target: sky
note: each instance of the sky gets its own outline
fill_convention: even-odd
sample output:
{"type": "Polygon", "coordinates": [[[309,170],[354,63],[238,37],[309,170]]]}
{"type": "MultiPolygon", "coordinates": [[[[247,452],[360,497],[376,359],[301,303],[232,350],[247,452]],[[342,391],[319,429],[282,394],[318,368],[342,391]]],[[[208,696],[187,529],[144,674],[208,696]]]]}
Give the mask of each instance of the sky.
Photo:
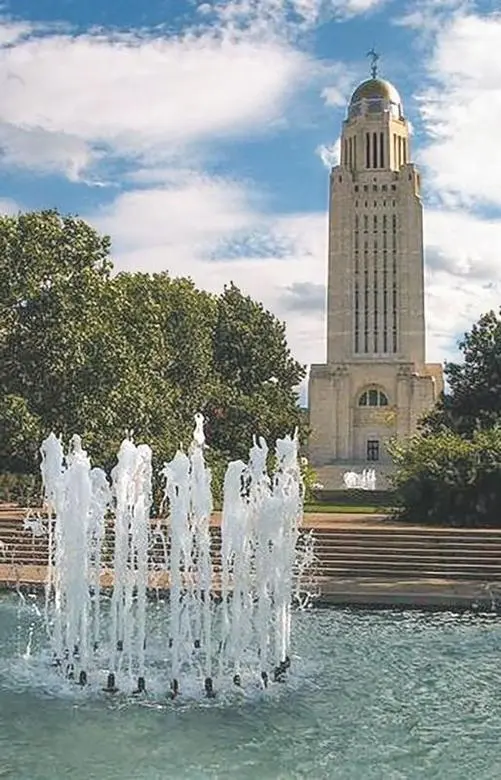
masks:
{"type": "Polygon", "coordinates": [[[498,0],[210,0],[201,3],[175,0],[9,0],[0,5],[0,211],[11,212],[55,207],[64,213],[75,213],[112,238],[113,259],[116,270],[168,271],[173,275],[191,276],[198,286],[217,292],[232,281],[286,322],[289,345],[295,357],[306,364],[325,361],[325,292],[327,265],[327,207],[329,167],[337,163],[340,130],[351,92],[369,73],[368,50],[374,45],[381,55],[380,73],[397,86],[413,129],[412,156],[421,169],[423,183],[428,361],[457,358],[457,341],[482,313],[501,305],[501,17],[498,0]]]}

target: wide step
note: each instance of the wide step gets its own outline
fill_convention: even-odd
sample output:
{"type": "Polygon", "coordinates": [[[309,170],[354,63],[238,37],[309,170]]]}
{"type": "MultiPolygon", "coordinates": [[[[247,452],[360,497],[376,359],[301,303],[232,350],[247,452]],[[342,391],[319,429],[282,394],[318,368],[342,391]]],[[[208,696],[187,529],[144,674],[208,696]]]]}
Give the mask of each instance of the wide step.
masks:
{"type": "MultiPolygon", "coordinates": [[[[315,564],[307,576],[321,579],[358,578],[374,578],[385,580],[412,578],[423,579],[474,580],[501,584],[501,530],[415,528],[375,521],[365,526],[354,518],[352,526],[348,523],[319,528],[313,531],[315,564]]],[[[11,563],[21,566],[25,565],[46,566],[48,559],[48,537],[35,537],[23,528],[24,511],[5,508],[0,511],[0,563],[11,563]]],[[[156,520],[151,525],[152,534],[149,552],[150,562],[160,569],[170,551],[169,530],[163,525],[156,534],[156,520]]],[[[211,550],[213,570],[216,575],[221,571],[221,531],[214,525],[211,529],[211,550]]],[[[112,566],[115,534],[112,526],[107,526],[105,534],[102,559],[103,566],[112,566]]],[[[304,527],[300,534],[308,535],[309,529],[304,527]]]]}

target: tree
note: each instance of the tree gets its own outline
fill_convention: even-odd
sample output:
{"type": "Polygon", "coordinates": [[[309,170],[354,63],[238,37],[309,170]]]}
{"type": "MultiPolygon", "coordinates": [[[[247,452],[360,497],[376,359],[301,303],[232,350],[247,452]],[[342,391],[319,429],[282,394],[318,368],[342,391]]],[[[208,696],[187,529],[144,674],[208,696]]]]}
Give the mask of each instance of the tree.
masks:
{"type": "Polygon", "coordinates": [[[209,420],[208,443],[220,452],[232,457],[246,457],[253,435],[264,436],[270,444],[278,437],[293,432],[296,426],[304,433],[304,420],[298,405],[297,387],[305,373],[304,367],[292,358],[286,342],[285,325],[259,303],[244,295],[234,284],[230,284],[216,300],[217,310],[215,326],[213,330],[213,362],[216,382],[204,408],[209,420]]]}
{"type": "Polygon", "coordinates": [[[67,441],[74,432],[80,433],[94,463],[109,468],[126,430],[134,429],[136,440],[151,443],[157,466],[172,456],[179,444],[190,445],[196,411],[206,415],[209,458],[220,471],[223,458],[246,456],[254,433],[266,436],[271,443],[303,422],[295,390],[305,371],[291,356],[286,343],[284,325],[231,284],[219,297],[197,289],[190,279],[173,279],[167,274],[122,273],[112,276],[108,237],[100,237],[89,225],[75,217],[63,217],[53,210],[36,213],[0,218],[0,357],[2,398],[0,420],[6,445],[1,453],[3,469],[35,471],[39,439],[53,430],[67,441]]]}
{"type": "Polygon", "coordinates": [[[31,473],[37,465],[38,451],[41,438],[42,424],[40,418],[30,412],[25,399],[18,396],[6,395],[0,398],[0,472],[13,471],[20,473],[31,473]]]}
{"type": "Polygon", "coordinates": [[[501,317],[491,310],[481,318],[464,337],[459,346],[463,354],[463,363],[445,363],[445,373],[449,387],[449,392],[444,394],[433,411],[423,419],[422,428],[425,434],[435,433],[445,430],[451,430],[470,437],[477,430],[488,429],[501,420],[501,317]]]}
{"type": "Polygon", "coordinates": [[[93,346],[94,338],[102,320],[102,299],[111,268],[109,257],[109,238],[100,236],[83,221],[71,216],[62,217],[55,210],[0,218],[0,356],[2,397],[18,399],[18,411],[22,406],[24,418],[36,420],[41,432],[54,428],[65,433],[76,430],[85,411],[79,380],[79,372],[93,346]]]}
{"type": "Polygon", "coordinates": [[[393,441],[388,447],[397,468],[392,480],[400,507],[396,514],[398,519],[416,523],[428,523],[457,526],[501,526],[501,516],[499,510],[501,503],[501,428],[497,427],[486,431],[476,431],[469,440],[452,431],[446,431],[426,437],[416,436],[404,442],[393,441]]]}

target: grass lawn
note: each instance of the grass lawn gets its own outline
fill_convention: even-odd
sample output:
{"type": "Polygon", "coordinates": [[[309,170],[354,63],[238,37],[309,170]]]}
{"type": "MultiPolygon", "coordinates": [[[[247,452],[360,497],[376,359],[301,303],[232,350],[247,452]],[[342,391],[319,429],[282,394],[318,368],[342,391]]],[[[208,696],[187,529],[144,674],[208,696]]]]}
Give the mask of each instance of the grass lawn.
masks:
{"type": "Polygon", "coordinates": [[[322,504],[305,504],[304,509],[305,513],[331,513],[354,514],[370,514],[374,513],[379,514],[384,514],[385,510],[385,507],[349,505],[322,504]]]}

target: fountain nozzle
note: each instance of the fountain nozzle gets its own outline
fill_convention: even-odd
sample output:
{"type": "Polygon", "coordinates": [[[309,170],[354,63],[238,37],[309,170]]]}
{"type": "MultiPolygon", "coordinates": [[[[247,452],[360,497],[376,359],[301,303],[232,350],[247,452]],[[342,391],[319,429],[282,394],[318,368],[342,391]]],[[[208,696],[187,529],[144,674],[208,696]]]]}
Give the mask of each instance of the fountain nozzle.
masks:
{"type": "Polygon", "coordinates": [[[215,698],[216,694],[213,688],[213,681],[211,677],[206,677],[204,683],[204,687],[207,698],[215,698]]]}
{"type": "Polygon", "coordinates": [[[137,688],[133,693],[136,695],[146,692],[145,679],[142,675],[138,679],[137,688]]]}
{"type": "Polygon", "coordinates": [[[178,696],[179,692],[179,684],[177,679],[175,678],[174,677],[171,683],[170,698],[174,699],[178,696]]]}
{"type": "Polygon", "coordinates": [[[79,674],[78,684],[83,687],[87,684],[87,675],[86,671],[82,670],[79,674]]]}
{"type": "Polygon", "coordinates": [[[108,676],[107,680],[107,684],[105,688],[103,688],[103,691],[107,693],[116,693],[118,690],[115,683],[115,677],[114,673],[109,673],[108,676]]]}

